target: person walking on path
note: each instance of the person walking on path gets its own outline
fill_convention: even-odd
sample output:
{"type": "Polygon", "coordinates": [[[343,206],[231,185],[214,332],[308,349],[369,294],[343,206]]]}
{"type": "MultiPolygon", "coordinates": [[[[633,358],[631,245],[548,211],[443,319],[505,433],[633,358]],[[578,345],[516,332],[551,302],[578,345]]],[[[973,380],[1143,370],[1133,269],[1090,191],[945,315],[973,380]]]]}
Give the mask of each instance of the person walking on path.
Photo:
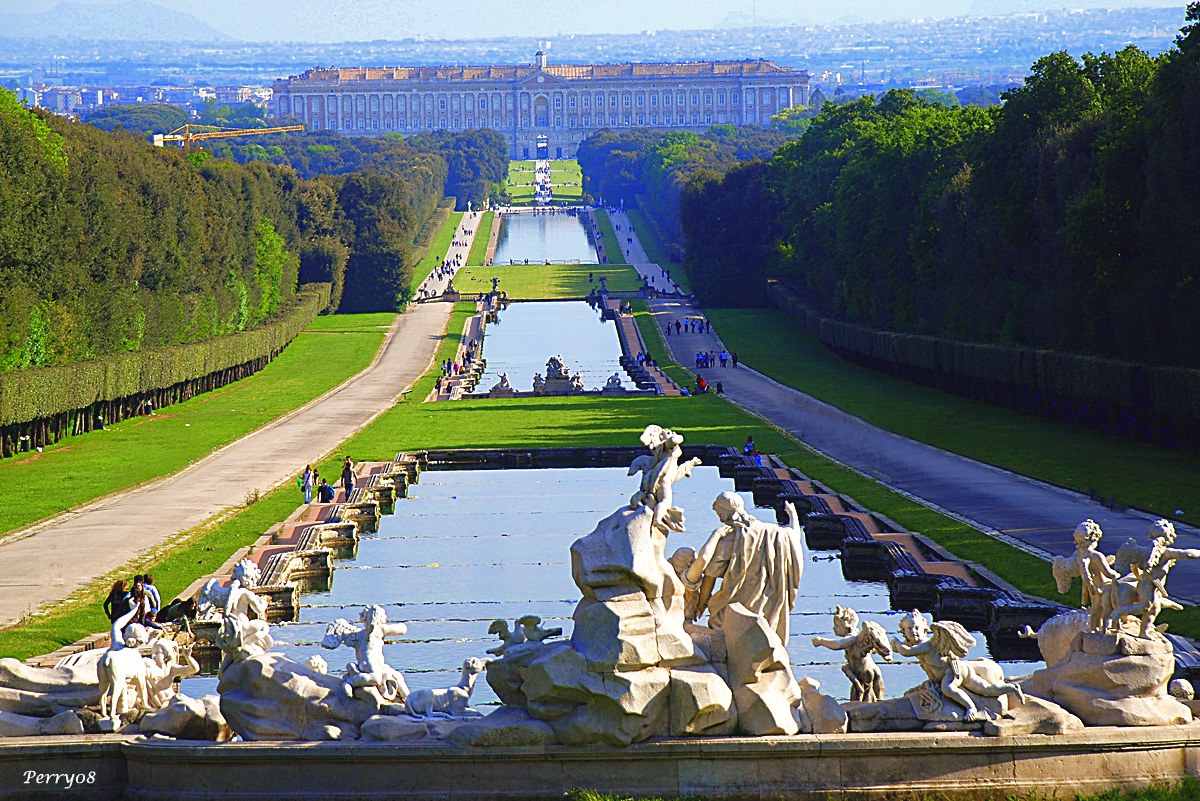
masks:
{"type": "Polygon", "coordinates": [[[350,457],[346,457],[343,466],[341,477],[343,489],[345,489],[347,500],[354,489],[355,477],[352,464],[350,457]]]}
{"type": "Polygon", "coordinates": [[[301,487],[303,491],[304,499],[305,504],[311,503],[313,486],[313,473],[311,465],[306,465],[301,477],[301,487]]]}
{"type": "Polygon", "coordinates": [[[738,366],[738,356],[735,352],[731,352],[731,358],[732,368],[736,369],[738,366]]]}

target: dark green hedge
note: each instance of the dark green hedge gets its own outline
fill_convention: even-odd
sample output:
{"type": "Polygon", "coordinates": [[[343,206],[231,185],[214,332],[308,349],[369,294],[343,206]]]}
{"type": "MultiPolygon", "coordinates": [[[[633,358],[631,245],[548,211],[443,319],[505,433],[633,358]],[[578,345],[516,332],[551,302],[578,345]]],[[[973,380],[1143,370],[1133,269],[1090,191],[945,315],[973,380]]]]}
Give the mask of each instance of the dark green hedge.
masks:
{"type": "Polygon", "coordinates": [[[774,303],[798,321],[805,330],[843,357],[875,369],[952,392],[1046,416],[1063,418],[1124,435],[1132,435],[1173,444],[1195,446],[1200,438],[1200,370],[1180,367],[1157,367],[1095,356],[1016,346],[988,344],[873,329],[863,325],[829,318],[807,305],[780,284],[772,283],[768,290],[774,303]]]}
{"type": "Polygon", "coordinates": [[[88,407],[97,402],[116,400],[172,386],[278,353],[330,303],[330,284],[305,284],[278,314],[258,327],[203,341],[138,352],[131,352],[93,361],[83,361],[55,367],[31,368],[0,373],[0,426],[26,422],[88,407]]]}

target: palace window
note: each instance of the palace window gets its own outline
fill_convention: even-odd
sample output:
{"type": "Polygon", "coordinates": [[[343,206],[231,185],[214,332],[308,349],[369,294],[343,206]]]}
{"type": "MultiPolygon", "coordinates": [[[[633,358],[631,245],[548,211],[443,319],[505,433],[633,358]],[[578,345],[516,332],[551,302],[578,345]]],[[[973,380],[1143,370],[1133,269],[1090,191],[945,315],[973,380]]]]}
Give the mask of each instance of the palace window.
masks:
{"type": "Polygon", "coordinates": [[[611,101],[610,105],[614,108],[618,106],[618,98],[615,94],[611,96],[611,101]]]}
{"type": "Polygon", "coordinates": [[[712,122],[712,115],[710,114],[706,114],[705,117],[705,122],[709,124],[713,123],[712,122]]]}
{"type": "Polygon", "coordinates": [[[478,104],[478,108],[481,110],[487,110],[487,98],[480,96],[478,104]]]}
{"type": "Polygon", "coordinates": [[[562,106],[562,102],[560,97],[555,97],[554,102],[555,108],[561,108],[562,106]]]}
{"type": "Polygon", "coordinates": [[[664,105],[668,106],[672,106],[672,95],[665,95],[663,99],[664,101],[664,105]]]}
{"type": "Polygon", "coordinates": [[[645,120],[644,116],[639,115],[638,118],[638,125],[641,126],[645,125],[645,120]]]}
{"type": "Polygon", "coordinates": [[[712,105],[712,94],[705,93],[704,99],[705,105],[712,105]]]}
{"type": "Polygon", "coordinates": [[[698,118],[698,114],[693,113],[692,116],[692,124],[694,125],[698,124],[699,120],[698,118]]]}
{"type": "Polygon", "coordinates": [[[590,108],[590,97],[586,95],[582,97],[582,104],[583,108],[590,108]]]}
{"type": "Polygon", "coordinates": [[[722,93],[718,95],[718,101],[720,105],[724,105],[726,102],[726,97],[724,93],[722,93]]]}
{"type": "Polygon", "coordinates": [[[590,127],[590,115],[583,115],[582,120],[582,127],[590,127]]]}
{"type": "Polygon", "coordinates": [[[631,98],[627,95],[623,97],[625,107],[629,107],[631,104],[631,98]]]}
{"type": "Polygon", "coordinates": [[[736,93],[731,95],[731,103],[736,106],[739,102],[739,97],[736,93]]]}
{"type": "Polygon", "coordinates": [[[645,98],[643,95],[639,95],[637,99],[637,105],[640,107],[645,105],[645,98]]]}
{"type": "Polygon", "coordinates": [[[570,97],[568,101],[568,106],[573,109],[576,108],[576,97],[570,97]]]}
{"type": "Polygon", "coordinates": [[[691,98],[691,105],[697,105],[699,101],[699,97],[697,93],[692,93],[691,98]]]}
{"type": "Polygon", "coordinates": [[[453,127],[457,129],[461,127],[459,118],[454,118],[453,123],[453,127]]]}
{"type": "Polygon", "coordinates": [[[386,129],[391,130],[392,126],[392,122],[391,118],[387,118],[386,120],[385,118],[385,127],[386,129]]]}
{"type": "Polygon", "coordinates": [[[577,125],[577,117],[573,115],[569,117],[569,126],[573,128],[577,125]]]}
{"type": "Polygon", "coordinates": [[[630,125],[630,115],[626,114],[623,119],[625,127],[630,125]]]}
{"type": "Polygon", "coordinates": [[[610,115],[610,125],[614,127],[618,125],[618,119],[616,115],[612,115],[611,117],[610,115]]]}
{"type": "Polygon", "coordinates": [[[439,98],[439,110],[446,111],[446,102],[445,98],[439,98]]]}
{"type": "Polygon", "coordinates": [[[682,125],[685,124],[685,115],[683,114],[679,114],[678,117],[678,124],[682,125]]]}
{"type": "Polygon", "coordinates": [[[657,125],[658,123],[658,115],[656,114],[652,114],[651,117],[651,124],[653,125],[657,125]]]}
{"type": "Polygon", "coordinates": [[[650,101],[650,106],[654,107],[657,106],[657,100],[658,100],[657,96],[651,96],[650,101]]]}
{"type": "Polygon", "coordinates": [[[561,128],[563,123],[562,121],[562,117],[556,116],[554,119],[554,126],[561,128]]]}

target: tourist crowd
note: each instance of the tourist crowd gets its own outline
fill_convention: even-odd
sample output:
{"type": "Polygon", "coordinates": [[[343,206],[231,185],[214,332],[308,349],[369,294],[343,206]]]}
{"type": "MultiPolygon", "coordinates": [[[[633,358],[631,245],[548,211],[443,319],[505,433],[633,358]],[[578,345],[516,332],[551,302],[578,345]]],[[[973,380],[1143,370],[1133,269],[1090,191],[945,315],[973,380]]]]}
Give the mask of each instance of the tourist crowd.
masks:
{"type": "Polygon", "coordinates": [[[178,623],[186,625],[188,621],[195,620],[197,605],[195,600],[178,598],[163,607],[160,593],[154,582],[153,576],[149,574],[134,576],[132,583],[123,579],[116,580],[103,603],[104,612],[110,621],[114,621],[130,613],[136,612],[130,622],[137,623],[152,629],[162,629],[164,624],[178,623]]]}

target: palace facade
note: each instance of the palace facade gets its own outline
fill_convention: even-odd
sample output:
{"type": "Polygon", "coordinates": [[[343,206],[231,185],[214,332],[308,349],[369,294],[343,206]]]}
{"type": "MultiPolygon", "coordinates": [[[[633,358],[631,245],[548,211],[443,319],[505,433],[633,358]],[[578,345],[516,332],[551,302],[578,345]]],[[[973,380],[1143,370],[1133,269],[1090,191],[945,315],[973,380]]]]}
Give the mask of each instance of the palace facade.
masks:
{"type": "Polygon", "coordinates": [[[550,65],[540,50],[532,65],[389,68],[315,68],[273,84],[275,117],[297,116],[312,130],[334,129],[347,135],[419,134],[433,130],[496,129],[508,138],[511,159],[535,158],[539,142],[548,157],[573,158],[580,141],[596,130],[640,127],[701,131],[714,124],[766,124],[774,113],[808,102],[808,74],[763,60],[636,64],[550,65]]]}

